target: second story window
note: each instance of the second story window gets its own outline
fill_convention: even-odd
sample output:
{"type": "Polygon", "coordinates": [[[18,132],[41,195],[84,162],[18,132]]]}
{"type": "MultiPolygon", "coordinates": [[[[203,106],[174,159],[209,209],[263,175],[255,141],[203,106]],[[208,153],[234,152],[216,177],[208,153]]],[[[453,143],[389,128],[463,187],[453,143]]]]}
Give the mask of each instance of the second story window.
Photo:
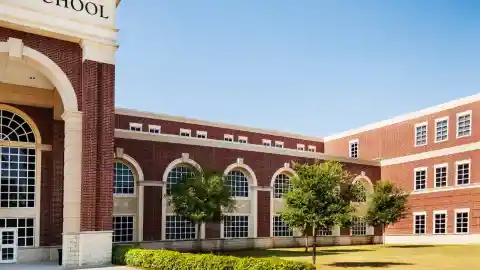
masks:
{"type": "Polygon", "coordinates": [[[142,131],[142,126],[144,126],[140,123],[129,123],[129,129],[132,131],[142,131]]]}
{"type": "Polygon", "coordinates": [[[247,144],[248,142],[248,137],[242,136],[238,136],[238,142],[243,144],[247,144]]]}
{"type": "Polygon", "coordinates": [[[189,137],[191,136],[191,130],[189,129],[182,129],[181,127],[180,132],[180,136],[189,137]]]}
{"type": "Polygon", "coordinates": [[[442,118],[436,119],[435,124],[435,142],[440,142],[447,141],[448,139],[448,117],[446,117],[442,118]]]}
{"type": "Polygon", "coordinates": [[[262,142],[263,146],[265,146],[270,147],[271,145],[271,140],[263,139],[262,142]]]}
{"type": "Polygon", "coordinates": [[[427,168],[416,168],[414,171],[415,175],[414,184],[414,189],[417,190],[422,190],[426,189],[427,185],[427,168]]]}
{"type": "Polygon", "coordinates": [[[358,158],[359,142],[359,140],[357,139],[349,142],[349,157],[352,158],[358,158]]]}
{"type": "Polygon", "coordinates": [[[457,185],[468,185],[470,182],[470,161],[468,160],[464,161],[462,161],[456,162],[456,181],[457,185]]]}
{"type": "Polygon", "coordinates": [[[149,133],[158,134],[162,133],[161,132],[161,127],[157,125],[149,125],[149,133]]]}
{"type": "Polygon", "coordinates": [[[316,146],[309,145],[308,148],[308,152],[316,152],[316,146]]]}
{"type": "Polygon", "coordinates": [[[198,131],[196,132],[197,138],[201,138],[206,139],[207,137],[207,131],[198,131]]]}
{"type": "Polygon", "coordinates": [[[224,141],[233,142],[234,138],[234,136],[230,134],[224,134],[224,141]]]}
{"type": "Polygon", "coordinates": [[[297,144],[297,150],[300,151],[305,151],[305,145],[303,144],[297,144]]]}
{"type": "Polygon", "coordinates": [[[461,113],[457,114],[457,138],[466,137],[471,135],[471,127],[472,129],[471,122],[471,111],[461,113]]]}
{"type": "Polygon", "coordinates": [[[445,164],[439,164],[434,166],[435,174],[435,186],[436,188],[445,187],[447,186],[447,176],[448,178],[447,171],[448,166],[445,162],[445,164]]]}
{"type": "Polygon", "coordinates": [[[280,141],[275,141],[275,147],[278,148],[284,148],[284,142],[280,141]]]}
{"type": "Polygon", "coordinates": [[[423,122],[415,125],[415,146],[423,146],[427,144],[427,122],[423,122]]]}

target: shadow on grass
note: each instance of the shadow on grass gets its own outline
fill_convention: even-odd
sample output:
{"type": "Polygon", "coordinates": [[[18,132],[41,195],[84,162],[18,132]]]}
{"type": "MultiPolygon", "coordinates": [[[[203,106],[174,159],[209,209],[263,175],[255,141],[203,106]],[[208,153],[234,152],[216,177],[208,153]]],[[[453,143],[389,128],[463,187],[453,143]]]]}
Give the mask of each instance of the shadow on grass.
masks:
{"type": "MultiPolygon", "coordinates": [[[[290,257],[307,257],[312,256],[312,251],[310,248],[308,252],[306,252],[303,250],[279,250],[277,249],[273,250],[252,250],[233,252],[227,252],[222,255],[230,255],[240,257],[281,257],[285,258],[290,257]]],[[[324,250],[320,249],[316,249],[317,256],[333,255],[340,254],[345,254],[349,253],[358,252],[373,251],[369,249],[326,249],[324,250]]]]}
{"type": "Polygon", "coordinates": [[[346,268],[359,268],[363,267],[374,268],[386,268],[392,266],[399,266],[414,265],[409,263],[393,262],[334,262],[336,263],[327,264],[328,266],[346,268]]]}
{"type": "Polygon", "coordinates": [[[386,247],[390,248],[423,248],[436,247],[433,245],[391,245],[386,247]]]}

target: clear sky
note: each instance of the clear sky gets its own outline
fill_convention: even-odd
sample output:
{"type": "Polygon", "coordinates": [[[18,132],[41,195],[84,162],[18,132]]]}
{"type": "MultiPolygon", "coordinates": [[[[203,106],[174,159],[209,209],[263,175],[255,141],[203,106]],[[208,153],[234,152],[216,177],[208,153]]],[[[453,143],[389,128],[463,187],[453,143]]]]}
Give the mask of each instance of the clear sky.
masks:
{"type": "Polygon", "coordinates": [[[213,121],[300,133],[307,135],[325,136],[480,92],[480,1],[470,0],[455,1],[437,0],[358,1],[350,0],[123,0],[118,10],[119,40],[120,48],[117,54],[116,77],[116,106],[197,118],[213,121]]]}

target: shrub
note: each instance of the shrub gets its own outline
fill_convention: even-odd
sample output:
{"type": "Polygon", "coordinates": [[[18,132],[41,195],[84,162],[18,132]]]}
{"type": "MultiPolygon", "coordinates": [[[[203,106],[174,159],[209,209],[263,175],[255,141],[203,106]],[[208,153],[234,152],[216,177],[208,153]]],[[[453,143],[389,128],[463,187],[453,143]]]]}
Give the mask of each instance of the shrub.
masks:
{"type": "Polygon", "coordinates": [[[130,245],[114,245],[112,248],[112,264],[117,265],[126,265],[125,258],[126,253],[131,249],[136,248],[136,246],[130,245]]]}
{"type": "Polygon", "coordinates": [[[159,270],[203,270],[207,269],[216,270],[312,270],[316,267],[308,263],[292,261],[275,258],[260,259],[254,258],[238,258],[231,256],[219,256],[211,254],[199,254],[181,253],[176,251],[158,250],[130,249],[125,256],[125,261],[127,265],[144,269],[159,270]]]}

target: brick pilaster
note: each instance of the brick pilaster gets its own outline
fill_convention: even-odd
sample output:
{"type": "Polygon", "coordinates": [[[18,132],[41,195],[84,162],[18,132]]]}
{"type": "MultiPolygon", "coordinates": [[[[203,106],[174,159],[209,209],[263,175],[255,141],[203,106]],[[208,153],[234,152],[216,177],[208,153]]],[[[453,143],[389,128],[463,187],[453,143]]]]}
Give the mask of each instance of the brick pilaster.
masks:
{"type": "Polygon", "coordinates": [[[56,120],[53,123],[53,137],[54,137],[52,150],[53,160],[53,170],[51,184],[51,204],[50,227],[51,233],[50,240],[52,245],[60,245],[62,242],[63,220],[63,212],[64,168],[64,142],[65,128],[64,121],[56,120]]]}
{"type": "Polygon", "coordinates": [[[270,233],[271,211],[270,204],[271,196],[270,191],[258,191],[257,196],[257,205],[258,209],[257,216],[257,230],[258,228],[257,235],[259,237],[270,237],[270,233]]]}

